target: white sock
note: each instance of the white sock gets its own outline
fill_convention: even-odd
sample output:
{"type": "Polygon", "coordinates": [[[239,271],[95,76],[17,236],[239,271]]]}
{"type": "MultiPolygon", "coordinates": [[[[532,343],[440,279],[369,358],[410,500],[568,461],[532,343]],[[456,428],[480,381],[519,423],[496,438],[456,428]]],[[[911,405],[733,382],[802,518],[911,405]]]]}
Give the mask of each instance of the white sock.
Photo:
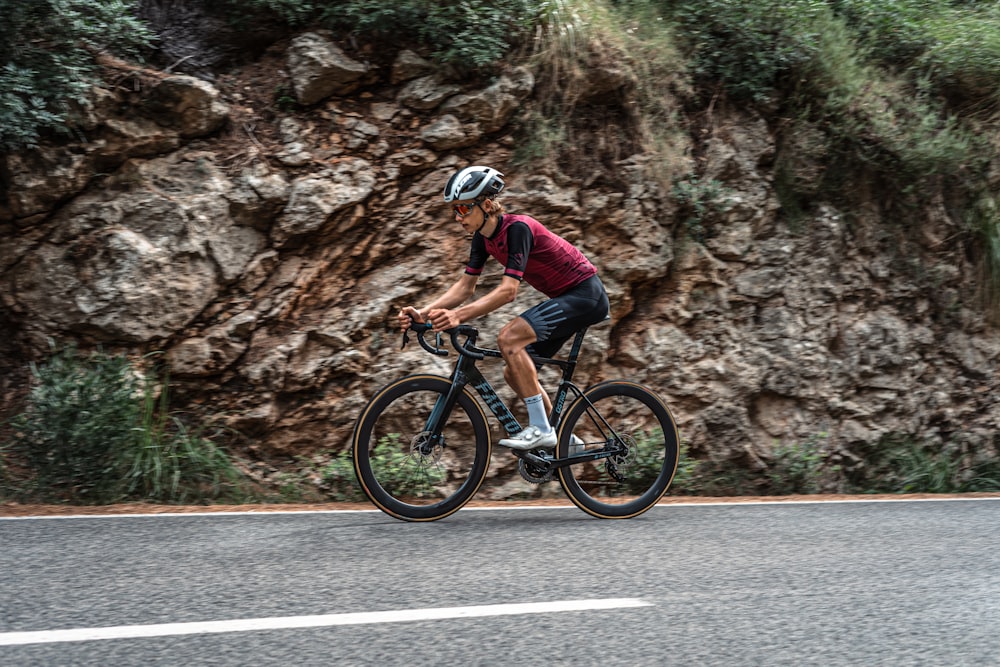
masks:
{"type": "Polygon", "coordinates": [[[551,427],[548,421],[545,411],[545,405],[541,394],[540,394],[523,399],[528,412],[529,424],[537,427],[543,433],[547,433],[551,431],[551,427]]]}

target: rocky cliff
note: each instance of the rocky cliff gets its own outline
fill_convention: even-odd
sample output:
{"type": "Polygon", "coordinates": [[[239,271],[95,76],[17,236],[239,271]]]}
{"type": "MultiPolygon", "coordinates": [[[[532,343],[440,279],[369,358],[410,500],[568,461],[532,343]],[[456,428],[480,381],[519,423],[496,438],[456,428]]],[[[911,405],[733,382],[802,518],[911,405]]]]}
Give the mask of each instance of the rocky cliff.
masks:
{"type": "MultiPolygon", "coordinates": [[[[256,61],[208,81],[107,61],[108,86],[95,91],[78,139],[2,157],[0,212],[0,387],[8,413],[25,387],[27,361],[44,357],[49,337],[139,355],[161,349],[169,360],[175,402],[203,414],[222,415],[241,436],[238,446],[254,457],[272,459],[346,448],[354,419],[372,391],[395,376],[420,370],[447,373],[447,364],[413,347],[401,352],[392,319],[401,305],[424,303],[462,272],[468,244],[439,197],[448,174],[469,163],[492,164],[508,174],[507,209],[533,215],[580,246],[599,268],[613,300],[612,322],[592,331],[582,372],[584,382],[624,375],[648,384],[665,395],[694,454],[755,465],[767,459],[774,443],[800,442],[819,435],[849,462],[856,448],[895,434],[986,451],[1000,447],[1000,335],[974,300],[975,268],[952,238],[957,225],[942,202],[915,212],[905,226],[886,219],[875,192],[862,210],[844,211],[827,204],[791,225],[781,213],[773,182],[776,142],[766,118],[745,110],[716,108],[712,122],[691,133],[685,157],[699,184],[719,184],[712,206],[693,211],[648,170],[642,153],[619,160],[608,173],[580,180],[552,167],[536,171],[512,165],[517,115],[535,92],[531,71],[512,67],[489,83],[455,79],[408,50],[393,55],[381,66],[323,34],[306,33],[279,44],[256,61]]],[[[516,304],[479,322],[487,343],[505,320],[537,300],[528,288],[516,304]]],[[[796,163],[801,179],[821,166],[803,150],[796,163]]],[[[625,86],[609,74],[593,81],[625,86]]],[[[499,365],[487,374],[502,385],[499,365]]]]}

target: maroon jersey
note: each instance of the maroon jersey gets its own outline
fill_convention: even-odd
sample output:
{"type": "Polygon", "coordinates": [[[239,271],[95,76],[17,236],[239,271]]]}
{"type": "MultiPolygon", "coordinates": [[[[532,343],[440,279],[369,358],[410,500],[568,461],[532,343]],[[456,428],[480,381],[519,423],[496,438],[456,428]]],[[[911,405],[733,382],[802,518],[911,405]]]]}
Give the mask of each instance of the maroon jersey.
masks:
{"type": "Polygon", "coordinates": [[[473,237],[466,273],[477,276],[481,274],[488,256],[492,256],[505,266],[505,275],[524,281],[550,298],[557,296],[596,274],[597,270],[581,251],[561,237],[549,230],[536,220],[527,215],[501,215],[494,235],[488,238],[476,232],[473,237]]]}

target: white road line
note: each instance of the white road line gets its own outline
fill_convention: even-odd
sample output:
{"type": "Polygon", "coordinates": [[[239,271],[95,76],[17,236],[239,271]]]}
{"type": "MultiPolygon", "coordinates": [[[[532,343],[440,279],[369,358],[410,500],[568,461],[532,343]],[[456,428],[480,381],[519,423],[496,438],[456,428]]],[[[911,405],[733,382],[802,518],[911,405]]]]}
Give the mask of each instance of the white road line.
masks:
{"type": "Polygon", "coordinates": [[[77,642],[101,640],[272,630],[277,629],[307,628],[465,618],[630,608],[652,606],[649,602],[633,598],[576,600],[530,603],[488,605],[322,615],[244,619],[202,622],[176,623],[0,633],[0,646],[77,642]]]}

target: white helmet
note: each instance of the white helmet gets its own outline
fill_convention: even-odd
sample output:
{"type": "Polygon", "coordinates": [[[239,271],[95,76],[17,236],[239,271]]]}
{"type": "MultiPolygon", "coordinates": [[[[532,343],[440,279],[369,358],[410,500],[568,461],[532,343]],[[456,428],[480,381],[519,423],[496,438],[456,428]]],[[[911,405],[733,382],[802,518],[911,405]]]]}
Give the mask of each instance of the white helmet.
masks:
{"type": "Polygon", "coordinates": [[[448,202],[464,200],[474,200],[482,198],[491,198],[499,194],[504,188],[503,174],[493,168],[482,166],[471,166],[463,169],[451,176],[444,189],[444,201],[448,202]]]}

